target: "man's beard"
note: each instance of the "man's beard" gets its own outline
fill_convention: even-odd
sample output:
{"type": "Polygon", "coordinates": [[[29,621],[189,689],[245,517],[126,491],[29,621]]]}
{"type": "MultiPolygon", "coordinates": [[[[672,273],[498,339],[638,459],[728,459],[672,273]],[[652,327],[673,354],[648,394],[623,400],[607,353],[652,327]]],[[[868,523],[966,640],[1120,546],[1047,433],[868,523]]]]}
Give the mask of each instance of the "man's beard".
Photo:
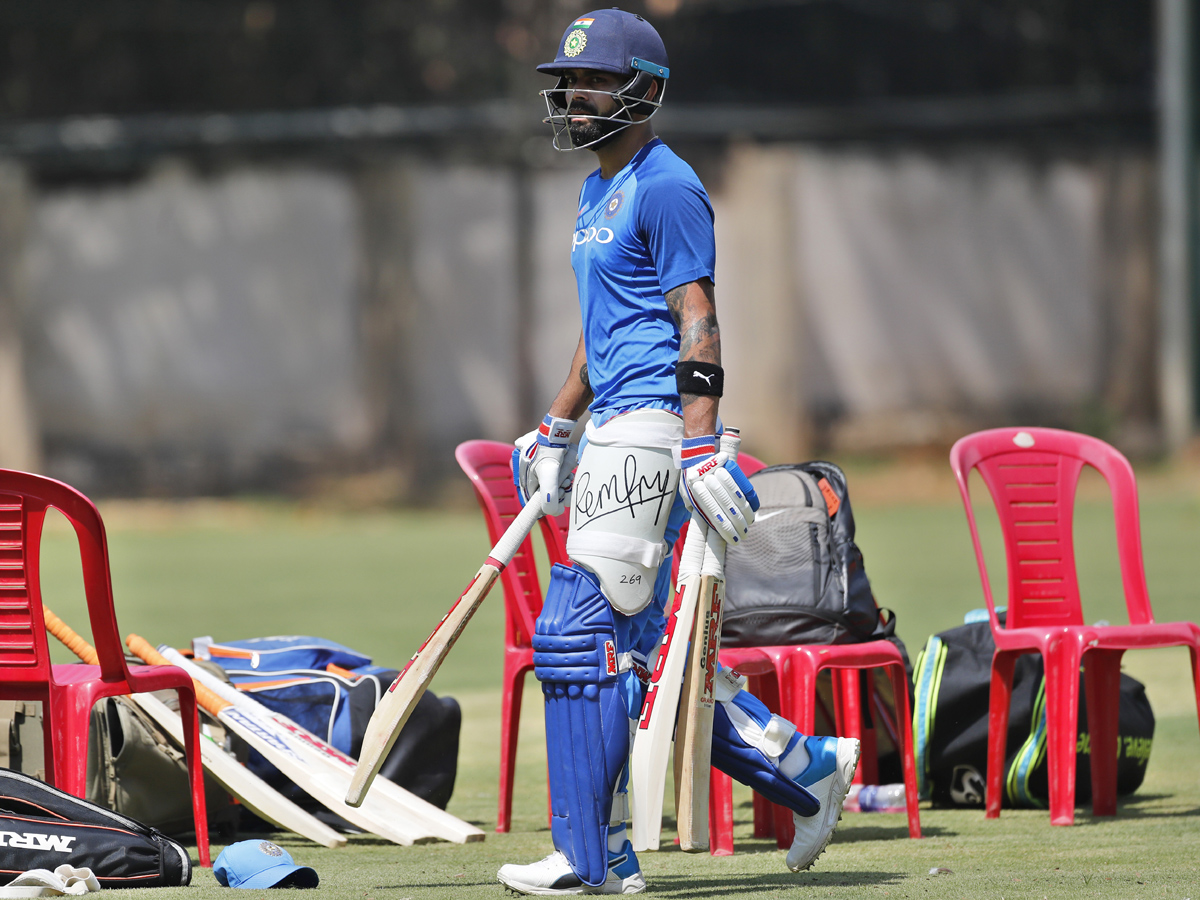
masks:
{"type": "Polygon", "coordinates": [[[624,123],[615,122],[607,119],[588,118],[581,121],[577,121],[570,118],[571,113],[579,113],[591,116],[595,114],[589,110],[575,108],[568,112],[568,130],[573,147],[579,147],[590,144],[590,149],[596,149],[605,145],[609,142],[624,123]]]}

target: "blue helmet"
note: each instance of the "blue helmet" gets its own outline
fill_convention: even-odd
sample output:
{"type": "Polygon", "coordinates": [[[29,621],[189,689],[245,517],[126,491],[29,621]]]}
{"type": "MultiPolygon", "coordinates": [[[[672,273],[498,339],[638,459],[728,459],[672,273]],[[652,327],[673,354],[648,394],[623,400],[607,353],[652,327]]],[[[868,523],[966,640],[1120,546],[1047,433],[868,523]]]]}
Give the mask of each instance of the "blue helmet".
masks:
{"type": "Polygon", "coordinates": [[[654,115],[660,107],[669,70],[666,48],[656,30],[641,16],[614,8],[594,11],[577,18],[564,32],[555,61],[537,66],[538,71],[560,76],[556,87],[540,92],[546,100],[548,115],[544,121],[554,128],[554,147],[563,151],[593,146],[619,131],[654,115]],[[628,76],[628,80],[616,91],[590,91],[608,95],[617,101],[617,110],[609,116],[575,116],[599,121],[606,125],[603,136],[582,144],[575,144],[571,136],[567,115],[566,80],[562,73],[571,69],[588,69],[628,76]],[[645,99],[654,81],[659,82],[659,91],[654,101],[645,99]],[[641,115],[643,119],[635,120],[633,114],[641,115]]]}

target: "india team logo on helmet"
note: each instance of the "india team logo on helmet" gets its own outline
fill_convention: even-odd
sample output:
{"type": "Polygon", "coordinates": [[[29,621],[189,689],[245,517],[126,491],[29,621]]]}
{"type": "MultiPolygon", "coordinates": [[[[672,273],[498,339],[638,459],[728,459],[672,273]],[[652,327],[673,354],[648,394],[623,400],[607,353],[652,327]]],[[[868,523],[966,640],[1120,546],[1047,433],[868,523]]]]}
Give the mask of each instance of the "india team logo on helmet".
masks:
{"type": "Polygon", "coordinates": [[[577,57],[587,47],[587,36],[584,30],[580,29],[575,29],[569,33],[564,41],[563,48],[563,52],[564,56],[571,58],[577,57]]]}

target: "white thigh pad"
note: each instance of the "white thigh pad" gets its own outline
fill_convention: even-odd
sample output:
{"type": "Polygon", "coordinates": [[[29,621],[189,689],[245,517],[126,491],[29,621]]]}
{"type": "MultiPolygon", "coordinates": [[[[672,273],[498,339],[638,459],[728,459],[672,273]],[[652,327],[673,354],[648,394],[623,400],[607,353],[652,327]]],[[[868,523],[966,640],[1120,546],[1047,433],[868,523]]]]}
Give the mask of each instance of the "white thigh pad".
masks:
{"type": "Polygon", "coordinates": [[[652,598],[657,569],[670,550],[663,538],[680,476],[672,454],[683,438],[682,418],[663,410],[637,410],[617,416],[599,428],[587,424],[587,442],[578,463],[567,545],[569,557],[598,577],[604,595],[621,614],[632,615],[644,609],[652,598]]]}

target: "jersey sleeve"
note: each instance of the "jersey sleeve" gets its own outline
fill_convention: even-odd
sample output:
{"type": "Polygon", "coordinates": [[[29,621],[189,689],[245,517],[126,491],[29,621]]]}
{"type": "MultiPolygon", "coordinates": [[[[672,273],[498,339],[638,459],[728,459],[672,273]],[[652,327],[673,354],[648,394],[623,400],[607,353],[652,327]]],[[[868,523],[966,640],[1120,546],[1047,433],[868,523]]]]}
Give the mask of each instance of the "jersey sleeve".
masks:
{"type": "Polygon", "coordinates": [[[662,180],[643,193],[639,211],[639,223],[658,274],[660,288],[664,294],[681,285],[706,277],[714,280],[715,260],[714,214],[708,198],[699,181],[694,179],[673,178],[662,180]]]}

